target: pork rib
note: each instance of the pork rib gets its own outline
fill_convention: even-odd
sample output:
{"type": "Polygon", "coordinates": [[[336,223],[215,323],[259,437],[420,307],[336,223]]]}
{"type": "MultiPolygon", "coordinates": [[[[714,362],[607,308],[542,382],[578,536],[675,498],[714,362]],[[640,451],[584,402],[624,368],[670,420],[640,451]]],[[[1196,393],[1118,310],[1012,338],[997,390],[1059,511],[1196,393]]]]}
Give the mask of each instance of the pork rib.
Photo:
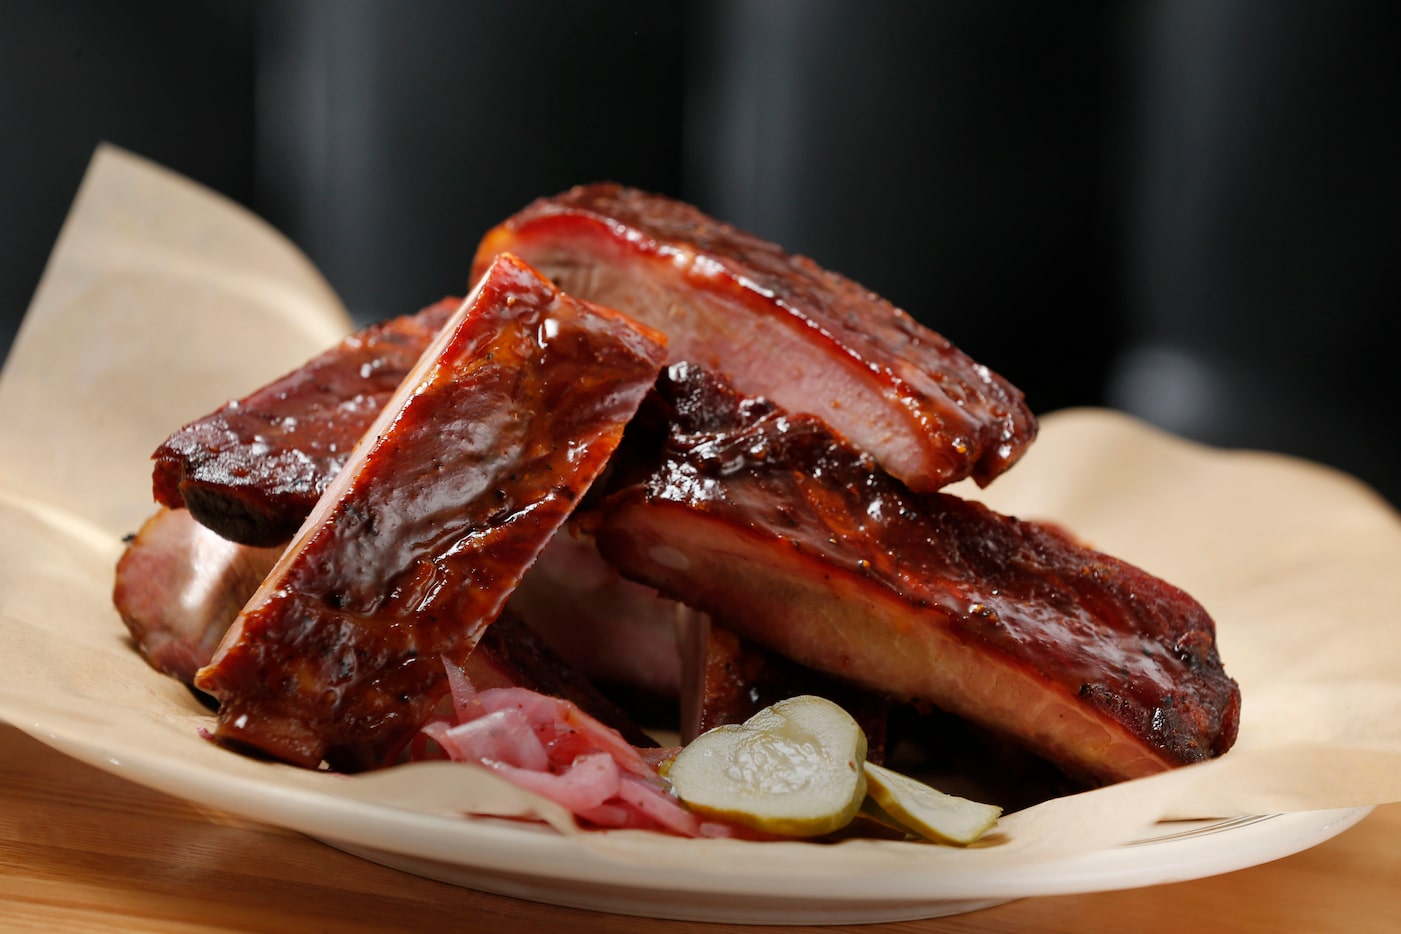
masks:
{"type": "Polygon", "coordinates": [[[284,544],[294,534],[369,425],[452,313],[461,305],[461,298],[446,298],[416,313],[364,328],[293,372],[178,429],[155,451],[153,484],[156,501],[172,509],[187,508],[198,521],[230,541],[263,547],[284,544]]]}
{"type": "MultiPolygon", "coordinates": [[[[281,549],[263,549],[228,542],[194,520],[186,510],[159,509],[133,536],[117,565],[113,600],[141,653],[153,668],[190,686],[197,671],[209,662],[232,622],[281,555],[281,549]]],[[[526,624],[507,610],[489,627],[464,664],[464,674],[479,688],[521,687],[567,700],[624,735],[632,745],[649,746],[654,742],[580,672],[551,650],[526,624]]]]}
{"type": "Polygon", "coordinates": [[[157,670],[190,685],[197,670],[208,662],[230,624],[276,562],[281,549],[251,547],[227,541],[193,519],[188,511],[160,508],[131,539],[117,565],[113,593],[114,605],[144,658],[157,670]]]}
{"type": "Polygon", "coordinates": [[[407,742],[443,693],[443,658],[461,667],[528,567],[602,469],[666,355],[661,336],[614,313],[564,296],[517,258],[502,256],[415,366],[337,476],[194,683],[221,702],[215,738],[300,765],[355,770],[382,765],[407,742]]]}
{"type": "Polygon", "coordinates": [[[570,294],[613,307],[668,334],[671,361],[689,361],[725,373],[741,392],[768,397],[791,411],[817,415],[912,488],[928,491],[970,475],[984,485],[1013,464],[1036,435],[1036,422],[1018,390],[900,310],[858,284],[709,217],[690,205],[616,185],[596,184],[537,201],[486,235],[474,261],[478,274],[503,250],[520,255],[570,294]]]}
{"type": "Polygon", "coordinates": [[[771,404],[739,397],[693,367],[673,366],[658,388],[669,401],[672,429],[649,449],[643,432],[632,452],[647,464],[580,521],[593,532],[602,554],[625,574],[724,621],[726,626],[802,664],[900,699],[920,700],[1013,735],[1073,774],[1103,782],[1136,777],[1220,754],[1235,741],[1240,692],[1220,666],[1212,618],[1189,595],[1135,567],[1077,544],[1051,527],[1003,516],[948,494],[912,494],[812,417],[788,415],[771,404]]]}

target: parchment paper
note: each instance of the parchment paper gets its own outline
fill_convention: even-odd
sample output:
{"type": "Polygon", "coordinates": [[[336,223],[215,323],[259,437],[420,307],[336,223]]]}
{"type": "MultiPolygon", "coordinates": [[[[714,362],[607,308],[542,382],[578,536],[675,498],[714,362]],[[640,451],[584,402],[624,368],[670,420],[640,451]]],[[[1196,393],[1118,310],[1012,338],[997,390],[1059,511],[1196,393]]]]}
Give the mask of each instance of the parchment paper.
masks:
{"type": "Polygon", "coordinates": [[[140,158],[104,146],[94,158],[0,380],[0,717],[44,740],[136,781],[309,832],[297,802],[333,796],[349,816],[357,807],[383,805],[436,815],[464,810],[536,815],[556,826],[566,844],[623,863],[696,870],[722,856],[728,866],[811,874],[919,867],[1025,866],[1133,839],[1157,820],[1331,808],[1401,801],[1401,522],[1384,501],[1358,482],[1326,468],[1278,456],[1216,451],[1178,440],[1110,411],[1082,410],[1052,414],[1025,460],[988,490],[958,489],[1006,513],[1056,520],[1103,549],[1188,589],[1217,620],[1221,655],[1244,692],[1239,745],[1217,761],[1046,803],[1007,817],[987,846],[970,850],[865,841],[832,846],[677,840],[645,833],[578,834],[561,812],[472,768],[450,765],[410,766],[355,779],[255,761],[213,746],[198,735],[213,719],[183,687],[149,669],[135,651],[109,601],[123,536],[152,512],[149,455],[172,429],[302,362],[348,331],[349,320],[331,289],[292,245],[238,207],[140,158]]]}

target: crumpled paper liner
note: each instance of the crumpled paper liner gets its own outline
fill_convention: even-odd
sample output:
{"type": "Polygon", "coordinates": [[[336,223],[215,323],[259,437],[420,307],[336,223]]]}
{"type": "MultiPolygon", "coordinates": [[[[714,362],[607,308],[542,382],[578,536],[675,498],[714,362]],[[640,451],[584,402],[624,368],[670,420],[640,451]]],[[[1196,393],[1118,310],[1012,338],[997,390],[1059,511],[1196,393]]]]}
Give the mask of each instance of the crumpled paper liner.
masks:
{"type": "Polygon", "coordinates": [[[1182,586],[1203,602],[1217,620],[1221,656],[1244,693],[1238,746],[1220,760],[1053,801],[1007,816],[984,845],[965,850],[904,843],[853,841],[834,846],[681,840],[639,832],[579,833],[563,811],[474,768],[439,762],[349,778],[252,760],[209,744],[199,733],[213,718],[183,687],[151,670],[135,652],[109,600],[121,539],[153,511],[149,455],[172,429],[318,354],[350,328],[333,292],[298,251],[258,219],[182,178],[118,150],[103,146],[94,158],[0,381],[0,717],[75,756],[161,790],[304,831],[348,840],[360,816],[423,815],[420,855],[451,860],[457,828],[482,823],[449,815],[463,811],[539,818],[557,829],[559,845],[621,864],[683,871],[807,875],[996,869],[1033,865],[1134,840],[1158,820],[1359,806],[1401,801],[1401,523],[1386,502],[1359,483],[1330,469],[1280,456],[1218,451],[1182,441],[1109,411],[1081,410],[1052,414],[1023,463],[987,490],[959,489],[1003,512],[1058,521],[1100,548],[1182,586]]]}

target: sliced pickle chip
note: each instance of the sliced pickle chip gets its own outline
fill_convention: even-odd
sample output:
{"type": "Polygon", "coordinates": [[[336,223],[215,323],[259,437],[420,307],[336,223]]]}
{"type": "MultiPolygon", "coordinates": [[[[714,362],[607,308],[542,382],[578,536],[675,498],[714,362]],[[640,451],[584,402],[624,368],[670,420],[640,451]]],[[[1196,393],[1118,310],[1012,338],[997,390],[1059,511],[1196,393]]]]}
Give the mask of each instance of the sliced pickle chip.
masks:
{"type": "Polygon", "coordinates": [[[818,696],[804,695],[784,700],[754,715],[743,724],[718,727],[699,736],[677,755],[667,774],[677,797],[696,812],[772,833],[801,837],[825,835],[850,823],[866,796],[866,776],[862,767],[867,749],[866,736],[852,717],[839,706],[818,696]]]}
{"type": "Polygon", "coordinates": [[[904,841],[912,839],[914,835],[883,812],[874,804],[868,794],[856,814],[846,826],[827,835],[822,839],[833,842],[850,839],[904,841]]]}
{"type": "Polygon", "coordinates": [[[867,761],[864,767],[870,799],[893,820],[916,835],[937,842],[963,846],[975,842],[997,823],[1003,809],[941,792],[917,780],[867,761]]]}

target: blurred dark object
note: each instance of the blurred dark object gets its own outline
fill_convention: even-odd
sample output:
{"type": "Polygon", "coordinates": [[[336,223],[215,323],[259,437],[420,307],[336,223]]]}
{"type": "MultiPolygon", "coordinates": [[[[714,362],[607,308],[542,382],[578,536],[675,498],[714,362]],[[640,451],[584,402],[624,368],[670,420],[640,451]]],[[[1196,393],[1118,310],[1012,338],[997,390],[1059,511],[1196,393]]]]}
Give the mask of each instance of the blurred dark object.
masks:
{"type": "Polygon", "coordinates": [[[7,261],[0,283],[0,351],[8,344],[93,148],[103,138],[159,161],[252,207],[303,246],[360,321],[406,312],[465,287],[467,264],[480,233],[533,198],[582,182],[609,178],[677,196],[844,273],[887,296],[1023,387],[1037,412],[1077,404],[1114,404],[1193,438],[1298,453],[1349,469],[1401,503],[1401,434],[1391,428],[1384,392],[1401,283],[1396,219],[1401,210],[1401,7],[1391,3],[1221,0],[1115,3],[700,0],[676,4],[566,0],[507,2],[134,2],[120,5],[12,0],[0,8],[0,175],[7,261]]]}
{"type": "Polygon", "coordinates": [[[106,139],[194,178],[244,204],[251,203],[255,183],[251,155],[254,142],[252,8],[236,0],[215,0],[192,4],[169,2],[104,3],[99,0],[59,3],[42,0],[3,0],[0,9],[0,193],[0,360],[6,354],[95,147],[106,139]]]}
{"type": "Polygon", "coordinates": [[[624,177],[639,187],[675,194],[679,186],[685,86],[681,6],[635,0],[604,2],[359,2],[305,1],[261,5],[257,37],[257,208],[309,253],[361,322],[414,310],[443,294],[465,294],[471,258],[484,231],[534,198],[599,178],[624,177]]]}
{"type": "Polygon", "coordinates": [[[1276,449],[1331,463],[1359,475],[1401,503],[1401,437],[1388,404],[1401,323],[1401,52],[1401,6],[1386,3],[1230,2],[1197,0],[1151,5],[1124,46],[1135,54],[1128,68],[1130,128],[1122,235],[1129,339],[1107,388],[1106,400],[1184,435],[1219,444],[1276,449]]]}
{"type": "Polygon", "coordinates": [[[1038,412],[1097,399],[1118,339],[1114,260],[1105,237],[1113,193],[1104,186],[1105,106],[1118,92],[1109,69],[1114,4],[846,2],[842,0],[729,0],[708,5],[695,72],[688,142],[688,195],[715,214],[807,255],[881,293],[1017,384],[1038,412]]]}

